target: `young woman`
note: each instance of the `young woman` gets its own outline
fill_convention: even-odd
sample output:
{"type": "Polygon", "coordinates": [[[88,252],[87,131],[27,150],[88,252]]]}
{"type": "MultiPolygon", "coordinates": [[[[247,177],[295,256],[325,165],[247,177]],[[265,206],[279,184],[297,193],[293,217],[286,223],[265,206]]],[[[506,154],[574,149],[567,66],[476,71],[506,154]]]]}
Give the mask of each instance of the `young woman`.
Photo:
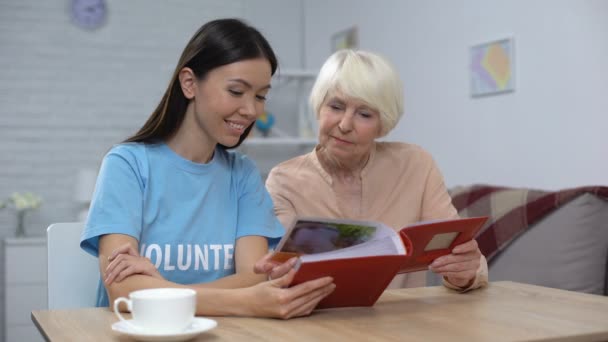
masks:
{"type": "MultiPolygon", "coordinates": [[[[283,276],[272,281],[264,282],[266,275],[254,273],[254,263],[268,252],[268,239],[279,238],[285,231],[274,216],[272,202],[253,163],[243,155],[227,150],[238,146],[244,140],[258,116],[264,112],[264,104],[277,63],[274,53],[265,38],[254,28],[236,19],[222,19],[207,23],[196,32],[183,51],[168,88],[154,112],[138,132],[123,143],[113,147],[103,160],[81,244],[82,248],[99,257],[104,286],[99,286],[98,305],[110,305],[113,299],[140,288],[188,286],[198,291],[197,313],[211,315],[228,314],[285,318],[308,314],[321,299],[334,289],[330,278],[324,278],[285,290],[295,271],[274,273],[283,276]]],[[[257,270],[266,272],[270,267],[262,262],[257,270]]]]}

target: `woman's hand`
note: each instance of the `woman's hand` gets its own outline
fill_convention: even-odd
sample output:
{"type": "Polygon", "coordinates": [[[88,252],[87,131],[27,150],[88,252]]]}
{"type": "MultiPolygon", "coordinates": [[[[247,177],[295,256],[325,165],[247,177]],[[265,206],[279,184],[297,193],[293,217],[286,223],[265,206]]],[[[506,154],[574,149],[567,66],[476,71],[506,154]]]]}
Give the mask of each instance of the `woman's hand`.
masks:
{"type": "MultiPolygon", "coordinates": [[[[260,317],[269,317],[285,319],[296,317],[309,315],[321,300],[331,293],[335,288],[332,277],[325,277],[305,282],[292,287],[287,288],[292,281],[296,272],[292,267],[285,274],[278,278],[270,280],[248,288],[250,301],[249,300],[250,315],[260,317]]],[[[291,260],[283,264],[284,265],[289,264],[291,260]]]]}
{"type": "Polygon", "coordinates": [[[262,258],[255,263],[254,268],[254,272],[258,274],[266,274],[269,280],[279,278],[286,274],[297,264],[298,258],[294,257],[283,263],[276,262],[271,259],[273,252],[270,252],[262,258]]]}
{"type": "Polygon", "coordinates": [[[113,282],[119,282],[131,275],[136,274],[142,274],[161,279],[165,279],[160,274],[157,269],[148,258],[141,257],[135,248],[131,244],[127,243],[112,251],[112,254],[108,257],[108,261],[110,262],[105,271],[105,277],[104,281],[106,286],[111,284],[113,282]]]}
{"type": "Polygon", "coordinates": [[[451,254],[443,256],[434,260],[429,269],[434,272],[440,274],[445,277],[448,282],[456,286],[463,288],[469,287],[473,282],[476,276],[480,263],[481,253],[478,247],[477,241],[473,239],[471,241],[458,245],[453,249],[451,254]]]}

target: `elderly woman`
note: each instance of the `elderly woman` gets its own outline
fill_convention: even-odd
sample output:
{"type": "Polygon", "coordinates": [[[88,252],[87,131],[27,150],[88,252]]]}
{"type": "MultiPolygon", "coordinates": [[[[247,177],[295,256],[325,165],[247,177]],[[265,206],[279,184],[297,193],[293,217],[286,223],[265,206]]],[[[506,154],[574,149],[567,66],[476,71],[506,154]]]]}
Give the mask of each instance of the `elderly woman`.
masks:
{"type": "MultiPolygon", "coordinates": [[[[342,50],[333,54],[324,64],[312,89],[310,102],[317,115],[319,126],[319,143],[312,152],[281,163],[271,170],[266,185],[274,201],[275,212],[282,224],[288,228],[298,216],[358,219],[380,221],[397,230],[418,221],[454,218],[458,216],[445,187],[441,173],[430,155],[420,147],[408,143],[376,141],[395,127],[403,113],[403,88],[395,70],[390,63],[378,55],[362,51],[342,50]]],[[[478,288],[487,284],[487,263],[476,242],[473,240],[455,247],[451,254],[436,259],[429,269],[443,276],[445,286],[462,291],[478,288]]],[[[391,282],[391,287],[409,287],[424,286],[426,282],[425,271],[399,275],[391,282]]]]}

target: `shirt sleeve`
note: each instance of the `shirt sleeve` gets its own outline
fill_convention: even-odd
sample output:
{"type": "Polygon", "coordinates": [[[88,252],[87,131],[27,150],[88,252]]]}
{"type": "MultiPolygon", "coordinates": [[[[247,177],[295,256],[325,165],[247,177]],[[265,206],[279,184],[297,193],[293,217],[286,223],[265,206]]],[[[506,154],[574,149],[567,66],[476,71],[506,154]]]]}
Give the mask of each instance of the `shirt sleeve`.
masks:
{"type": "MultiPolygon", "coordinates": [[[[423,198],[422,211],[422,220],[428,220],[452,218],[459,218],[458,214],[453,204],[450,196],[445,185],[444,180],[435,162],[429,157],[431,164],[427,179],[423,198]]],[[[480,261],[480,265],[477,271],[474,279],[470,286],[463,288],[453,285],[443,277],[443,284],[447,287],[461,292],[465,292],[488,285],[488,268],[486,258],[481,254],[480,261]]]]}
{"type": "Polygon", "coordinates": [[[284,180],[283,173],[280,169],[280,167],[274,167],[271,171],[266,181],[266,186],[274,204],[274,210],[275,214],[284,227],[290,227],[295,221],[297,215],[294,206],[288,199],[284,191],[286,187],[281,185],[284,180]]]}
{"type": "Polygon", "coordinates": [[[429,154],[430,167],[427,176],[422,201],[422,207],[421,220],[424,221],[442,219],[459,218],[457,211],[452,204],[452,201],[445,185],[443,177],[436,164],[429,154]]]}
{"type": "Polygon", "coordinates": [[[116,233],[129,235],[139,240],[142,227],[143,197],[144,186],[141,175],[142,168],[134,154],[115,148],[107,154],[103,161],[100,169],[80,245],[86,251],[94,256],[98,256],[99,238],[102,235],[116,233]]]}
{"type": "Polygon", "coordinates": [[[268,237],[271,246],[275,245],[280,237],[282,237],[285,231],[283,227],[274,214],[273,203],[270,196],[263,183],[259,172],[251,160],[243,156],[240,165],[242,177],[239,182],[238,213],[237,224],[237,238],[250,235],[258,235],[268,237]]]}

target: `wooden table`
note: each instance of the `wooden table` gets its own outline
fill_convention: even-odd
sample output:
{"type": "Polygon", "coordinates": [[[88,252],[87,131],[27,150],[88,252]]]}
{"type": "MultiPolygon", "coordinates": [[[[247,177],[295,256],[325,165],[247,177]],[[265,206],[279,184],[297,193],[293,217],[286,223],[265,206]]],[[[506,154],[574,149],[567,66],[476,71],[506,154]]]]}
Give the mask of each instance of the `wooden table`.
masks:
{"type": "MultiPolygon", "coordinates": [[[[511,282],[494,282],[487,288],[460,295],[443,287],[433,287],[387,290],[374,307],[333,309],[316,311],[311,316],[284,321],[273,319],[227,317],[217,317],[218,327],[200,335],[196,341],[234,340],[245,341],[257,340],[322,341],[359,341],[363,340],[388,341],[418,340],[425,341],[515,341],[530,340],[595,341],[608,340],[608,297],[580,293],[511,282]]],[[[32,311],[32,319],[44,337],[52,341],[128,341],[129,339],[111,331],[111,324],[117,321],[113,313],[106,308],[87,308],[70,310],[32,311]]]]}

